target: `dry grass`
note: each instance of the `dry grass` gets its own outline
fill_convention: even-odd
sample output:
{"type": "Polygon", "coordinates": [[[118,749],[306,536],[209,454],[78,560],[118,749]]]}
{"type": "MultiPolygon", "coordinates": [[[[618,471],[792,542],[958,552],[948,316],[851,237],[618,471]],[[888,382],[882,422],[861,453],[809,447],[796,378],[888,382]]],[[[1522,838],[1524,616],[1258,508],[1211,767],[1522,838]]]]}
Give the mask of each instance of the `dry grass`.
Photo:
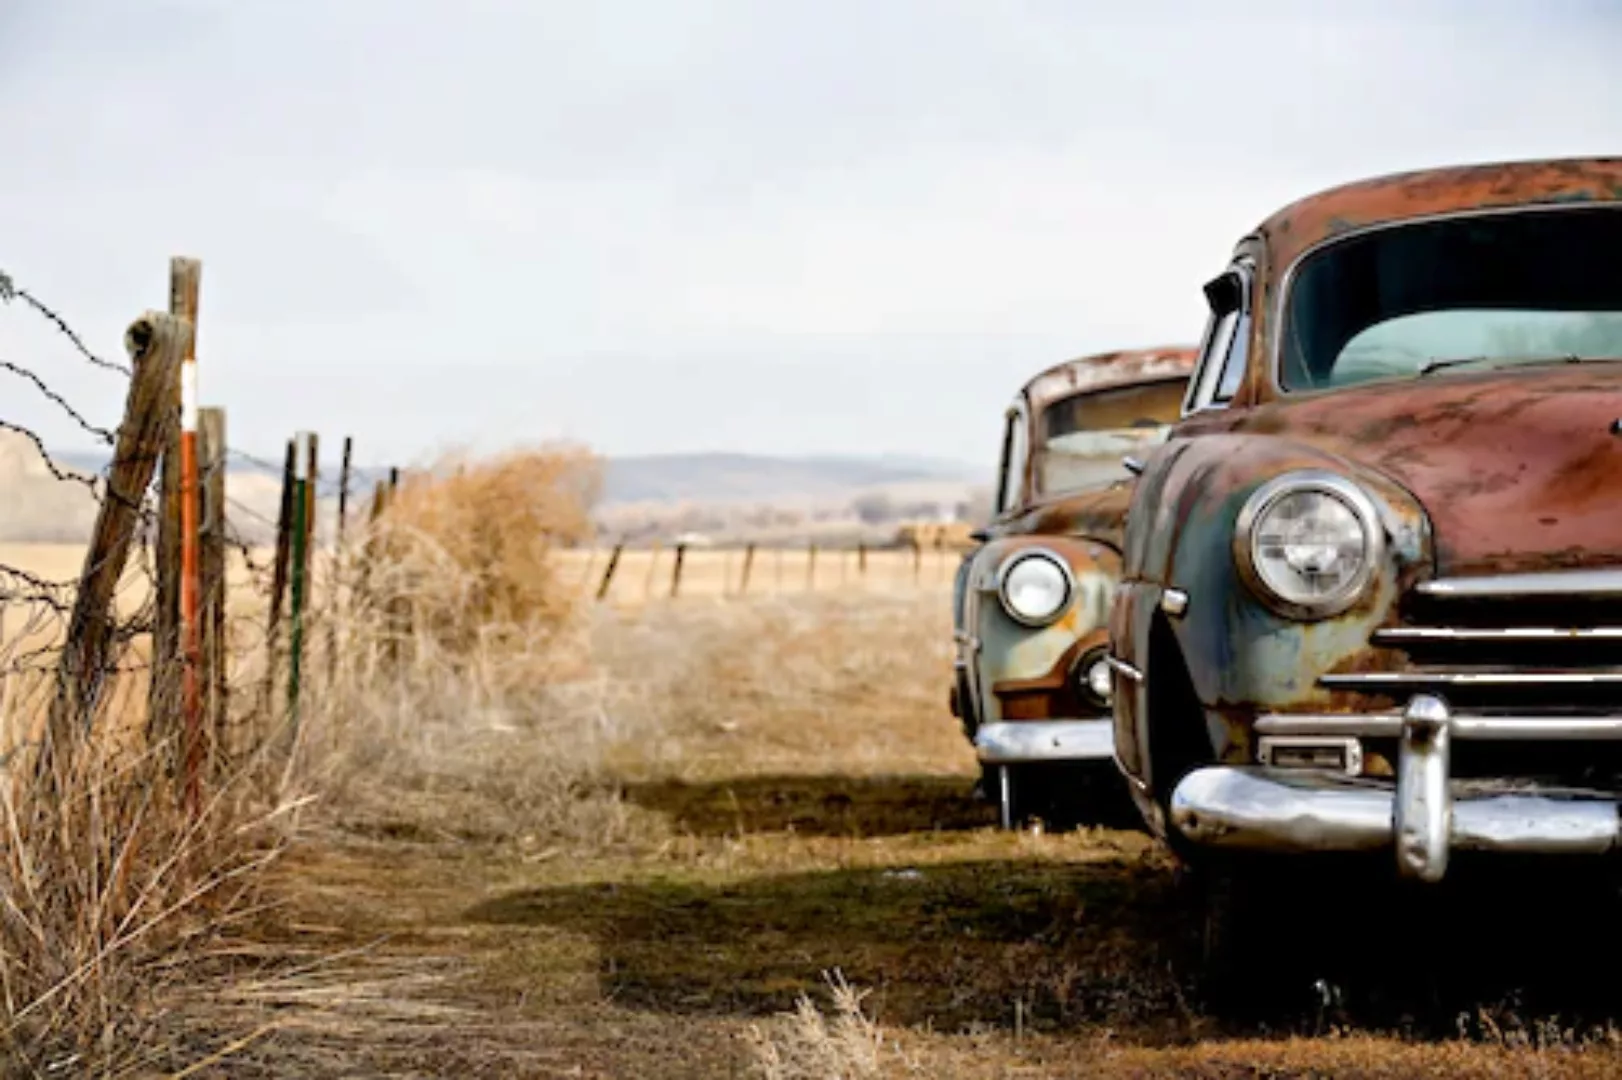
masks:
{"type": "Polygon", "coordinates": [[[1605,981],[1580,978],[1622,962],[1603,945],[1608,910],[1542,873],[1489,881],[1463,872],[1430,900],[1359,889],[1321,897],[1282,953],[1310,956],[1336,997],[1281,973],[1282,996],[1255,1015],[1224,1014],[1203,1003],[1196,970],[1198,901],[1143,834],[1102,829],[1048,835],[996,831],[992,809],[970,798],[975,763],[944,703],[951,653],[945,586],[578,607],[500,581],[555,568],[558,551],[523,546],[524,513],[512,513],[509,536],[478,539],[465,514],[424,512],[390,534],[390,555],[343,626],[335,679],[316,666],[303,755],[323,797],[265,887],[276,907],[213,935],[207,967],[155,964],[149,1000],[170,1013],[146,1040],[169,1066],[210,1060],[195,1076],[970,1077],[1606,1076],[1622,1065],[1605,981]]]}

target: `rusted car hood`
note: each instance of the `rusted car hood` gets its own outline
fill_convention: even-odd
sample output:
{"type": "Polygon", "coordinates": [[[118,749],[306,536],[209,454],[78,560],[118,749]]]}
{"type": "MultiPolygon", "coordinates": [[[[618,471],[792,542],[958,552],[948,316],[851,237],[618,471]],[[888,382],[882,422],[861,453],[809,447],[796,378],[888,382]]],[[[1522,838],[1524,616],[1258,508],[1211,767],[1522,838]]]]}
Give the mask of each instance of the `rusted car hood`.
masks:
{"type": "Polygon", "coordinates": [[[1106,487],[1092,489],[1033,504],[1026,512],[1011,521],[1002,532],[1007,535],[1072,535],[1098,541],[1120,551],[1126,511],[1131,499],[1132,485],[1130,481],[1123,481],[1106,487]]]}
{"type": "Polygon", "coordinates": [[[1622,360],[1466,373],[1452,372],[1415,380],[1366,385],[1263,406],[1237,416],[1233,431],[1274,434],[1308,443],[1385,473],[1412,493],[1428,512],[1434,531],[1439,575],[1487,574],[1622,563],[1622,438],[1614,430],[1622,411],[1622,360]]]}

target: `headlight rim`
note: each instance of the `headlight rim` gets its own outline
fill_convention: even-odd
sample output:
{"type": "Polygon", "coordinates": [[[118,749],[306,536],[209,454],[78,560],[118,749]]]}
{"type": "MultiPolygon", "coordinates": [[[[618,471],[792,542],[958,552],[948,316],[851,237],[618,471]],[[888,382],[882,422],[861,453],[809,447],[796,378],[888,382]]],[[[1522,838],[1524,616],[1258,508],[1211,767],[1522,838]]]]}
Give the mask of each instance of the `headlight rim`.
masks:
{"type": "Polygon", "coordinates": [[[1325,469],[1295,469],[1272,478],[1253,491],[1240,510],[1234,528],[1233,551],[1237,568],[1248,589],[1277,613],[1299,621],[1319,621],[1344,613],[1365,596],[1385,558],[1386,529],[1375,500],[1363,487],[1343,474],[1325,469]],[[1255,526],[1281,498],[1304,492],[1316,492],[1336,499],[1353,512],[1363,529],[1365,538],[1364,560],[1356,576],[1338,592],[1317,602],[1303,603],[1280,596],[1269,586],[1256,565],[1255,526]]]}
{"type": "Polygon", "coordinates": [[[1076,581],[1068,560],[1052,548],[1044,546],[1026,546],[1009,553],[998,566],[995,579],[996,594],[1003,612],[1012,620],[1027,628],[1037,629],[1049,626],[1058,621],[1075,602],[1077,591],[1076,581]],[[1064,598],[1050,617],[1031,619],[1017,612],[1009,601],[1006,588],[1009,575],[1018,564],[1032,557],[1045,557],[1059,568],[1065,587],[1064,598]]]}

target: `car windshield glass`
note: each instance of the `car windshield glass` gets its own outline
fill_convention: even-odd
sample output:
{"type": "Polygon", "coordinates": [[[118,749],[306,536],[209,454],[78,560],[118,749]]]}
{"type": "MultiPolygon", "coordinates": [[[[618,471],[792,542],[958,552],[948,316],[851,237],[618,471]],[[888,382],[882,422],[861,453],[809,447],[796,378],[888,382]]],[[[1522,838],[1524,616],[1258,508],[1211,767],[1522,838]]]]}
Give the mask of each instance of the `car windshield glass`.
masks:
{"type": "Polygon", "coordinates": [[[1123,457],[1144,452],[1165,438],[1169,426],[1179,418],[1186,381],[1178,378],[1077,394],[1050,402],[1041,414],[1036,479],[1038,493],[1049,495],[1110,483],[1131,475],[1122,463],[1123,457]]]}
{"type": "Polygon", "coordinates": [[[1422,222],[1379,230],[1337,242],[1304,259],[1296,274],[1285,311],[1279,380],[1285,390],[1313,390],[1390,377],[1410,377],[1564,358],[1622,359],[1622,237],[1622,209],[1586,207],[1471,216],[1422,222]]]}

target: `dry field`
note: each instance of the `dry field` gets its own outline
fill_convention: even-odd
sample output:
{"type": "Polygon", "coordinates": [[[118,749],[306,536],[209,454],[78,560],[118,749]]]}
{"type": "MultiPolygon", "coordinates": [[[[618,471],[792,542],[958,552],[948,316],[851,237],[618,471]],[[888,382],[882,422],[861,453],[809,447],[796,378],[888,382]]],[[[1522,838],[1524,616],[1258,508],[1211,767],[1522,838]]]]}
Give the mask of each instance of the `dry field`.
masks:
{"type": "MultiPolygon", "coordinates": [[[[396,677],[351,679],[344,663],[310,717],[312,770],[296,843],[269,872],[255,909],[202,937],[180,979],[155,970],[143,1064],[110,1075],[618,1077],[1202,1077],[1611,1076],[1622,1070],[1614,997],[1613,914],[1592,887],[1539,874],[1460,875],[1434,896],[1369,889],[1325,892],[1257,963],[1278,971],[1279,996],[1239,1015],[1211,1010],[1199,992],[1197,896],[1146,836],[1130,831],[1004,834],[971,795],[974,761],[944,703],[950,665],[947,560],[937,581],[875,571],[887,554],[819,589],[723,598],[721,553],[701,552],[678,600],[657,589],[591,605],[544,637],[439,653],[427,639],[396,677]]],[[[76,554],[47,548],[3,553],[41,571],[70,576],[76,554]]],[[[585,554],[567,553],[556,572],[561,589],[590,593],[585,554]]]]}
{"type": "Polygon", "coordinates": [[[177,1039],[194,1060],[229,1053],[195,1075],[603,1077],[1610,1076],[1622,1067],[1605,986],[1573,983],[1573,971],[1613,972],[1588,939],[1603,916],[1550,884],[1459,887],[1435,906],[1381,893],[1323,898],[1322,918],[1280,943],[1281,955],[1339,942],[1324,969],[1342,997],[1327,1003],[1304,979],[1257,1015],[1221,1016],[1202,1006],[1194,965],[1198,905],[1165,858],[1139,833],[1006,834],[993,829],[991,809],[970,799],[973,761],[943,703],[950,658],[945,589],[593,608],[574,637],[548,646],[544,687],[469,693],[455,680],[412,688],[410,713],[373,701],[363,744],[326,777],[324,807],[270,882],[275,904],[219,949],[214,974],[167,1004],[186,1029],[177,1039]]]}

